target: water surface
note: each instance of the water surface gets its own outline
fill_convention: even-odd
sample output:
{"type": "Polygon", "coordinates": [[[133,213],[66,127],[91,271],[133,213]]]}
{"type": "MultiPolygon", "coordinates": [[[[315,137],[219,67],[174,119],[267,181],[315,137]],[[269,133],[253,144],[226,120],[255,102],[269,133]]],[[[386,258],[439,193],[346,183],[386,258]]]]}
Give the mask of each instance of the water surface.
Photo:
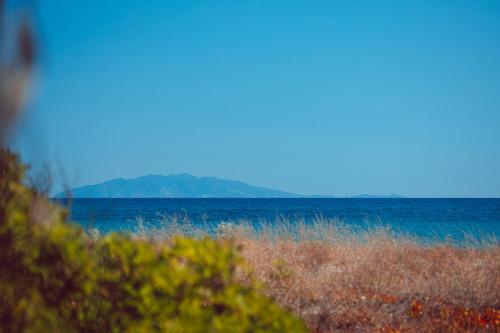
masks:
{"type": "Polygon", "coordinates": [[[307,223],[320,216],[327,219],[337,219],[348,225],[362,228],[376,224],[390,227],[397,232],[406,233],[426,239],[448,239],[461,241],[467,234],[477,238],[492,237],[500,238],[500,199],[347,199],[325,198],[285,199],[231,199],[73,199],[71,211],[72,219],[86,228],[93,227],[103,232],[118,231],[133,231],[137,229],[139,217],[146,227],[158,225],[167,216],[176,216],[189,219],[192,224],[216,224],[222,222],[236,222],[240,220],[254,221],[266,221],[272,223],[279,223],[279,218],[289,219],[292,223],[301,219],[307,223]]]}

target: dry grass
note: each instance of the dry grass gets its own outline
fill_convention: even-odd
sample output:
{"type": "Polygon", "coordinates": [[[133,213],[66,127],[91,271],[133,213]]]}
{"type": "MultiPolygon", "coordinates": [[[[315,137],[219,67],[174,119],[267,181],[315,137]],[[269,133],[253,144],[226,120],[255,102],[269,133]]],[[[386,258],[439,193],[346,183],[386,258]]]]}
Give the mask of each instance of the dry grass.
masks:
{"type": "MultiPolygon", "coordinates": [[[[360,233],[341,226],[333,221],[318,219],[314,224],[284,222],[256,226],[248,224],[224,224],[210,234],[233,239],[241,248],[242,253],[257,279],[261,281],[269,295],[304,319],[313,332],[500,332],[500,247],[497,241],[469,243],[459,247],[446,243],[438,243],[425,245],[410,237],[397,237],[388,230],[377,228],[360,233]]],[[[183,233],[182,222],[160,232],[155,230],[154,235],[164,239],[173,233],[183,233]]],[[[198,236],[204,231],[197,231],[198,236]]]]}
{"type": "Polygon", "coordinates": [[[269,237],[264,234],[258,235],[238,230],[234,234],[244,256],[253,269],[256,277],[265,284],[267,293],[285,307],[289,308],[302,317],[314,332],[349,332],[396,331],[425,332],[500,331],[500,248],[496,242],[477,247],[457,247],[447,244],[438,244],[425,246],[410,238],[397,238],[388,231],[381,229],[359,234],[353,233],[322,222],[309,227],[305,226],[289,237],[269,237]]]}

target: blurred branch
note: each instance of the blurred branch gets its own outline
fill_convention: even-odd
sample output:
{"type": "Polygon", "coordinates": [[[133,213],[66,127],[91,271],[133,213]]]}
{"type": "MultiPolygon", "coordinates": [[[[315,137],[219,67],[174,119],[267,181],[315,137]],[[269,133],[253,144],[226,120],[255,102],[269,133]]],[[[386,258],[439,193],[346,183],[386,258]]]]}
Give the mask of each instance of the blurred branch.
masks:
{"type": "Polygon", "coordinates": [[[36,55],[36,50],[33,31],[28,15],[24,15],[15,21],[13,27],[6,27],[6,18],[7,12],[4,1],[0,0],[0,147],[4,147],[10,130],[13,124],[22,110],[24,101],[26,96],[26,92],[36,55]],[[9,40],[5,34],[12,34],[14,37],[13,45],[6,45],[9,40]]]}

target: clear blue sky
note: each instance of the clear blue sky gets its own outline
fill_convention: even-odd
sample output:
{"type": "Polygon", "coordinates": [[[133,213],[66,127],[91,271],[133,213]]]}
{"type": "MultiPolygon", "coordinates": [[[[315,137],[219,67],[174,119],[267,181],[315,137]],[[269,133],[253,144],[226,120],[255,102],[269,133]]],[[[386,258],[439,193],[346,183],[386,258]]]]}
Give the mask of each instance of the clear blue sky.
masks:
{"type": "Polygon", "coordinates": [[[34,100],[18,140],[26,159],[38,164],[43,160],[63,167],[68,181],[73,185],[96,183],[112,178],[187,172],[200,176],[217,176],[297,193],[342,195],[396,193],[414,197],[500,197],[500,1],[233,1],[53,1],[39,1],[38,15],[42,53],[34,100]]]}

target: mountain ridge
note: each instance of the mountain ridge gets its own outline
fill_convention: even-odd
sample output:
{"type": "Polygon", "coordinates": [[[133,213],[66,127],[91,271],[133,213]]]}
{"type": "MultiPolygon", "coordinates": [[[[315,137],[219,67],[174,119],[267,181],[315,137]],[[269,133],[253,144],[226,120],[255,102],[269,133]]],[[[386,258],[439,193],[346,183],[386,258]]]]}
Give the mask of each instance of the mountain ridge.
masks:
{"type": "MultiPolygon", "coordinates": [[[[187,173],[181,173],[168,175],[152,174],[131,178],[115,178],[100,183],[82,186],[70,190],[71,196],[75,198],[342,198],[342,197],[331,195],[305,195],[250,185],[241,181],[224,179],[211,176],[204,176],[200,177],[187,173]]],[[[349,198],[404,198],[398,194],[378,195],[361,194],[356,196],[346,197],[349,198]]],[[[67,196],[67,192],[59,192],[52,197],[57,198],[63,198],[67,196]]]]}
{"type": "MultiPolygon", "coordinates": [[[[100,183],[91,185],[87,185],[75,188],[70,191],[73,197],[78,198],[285,198],[302,197],[302,195],[283,191],[250,185],[244,182],[213,177],[200,177],[185,173],[180,174],[162,175],[154,174],[138,177],[126,179],[122,178],[116,178],[100,183]]],[[[53,196],[56,198],[62,198],[66,196],[66,192],[60,192],[53,196]]]]}

